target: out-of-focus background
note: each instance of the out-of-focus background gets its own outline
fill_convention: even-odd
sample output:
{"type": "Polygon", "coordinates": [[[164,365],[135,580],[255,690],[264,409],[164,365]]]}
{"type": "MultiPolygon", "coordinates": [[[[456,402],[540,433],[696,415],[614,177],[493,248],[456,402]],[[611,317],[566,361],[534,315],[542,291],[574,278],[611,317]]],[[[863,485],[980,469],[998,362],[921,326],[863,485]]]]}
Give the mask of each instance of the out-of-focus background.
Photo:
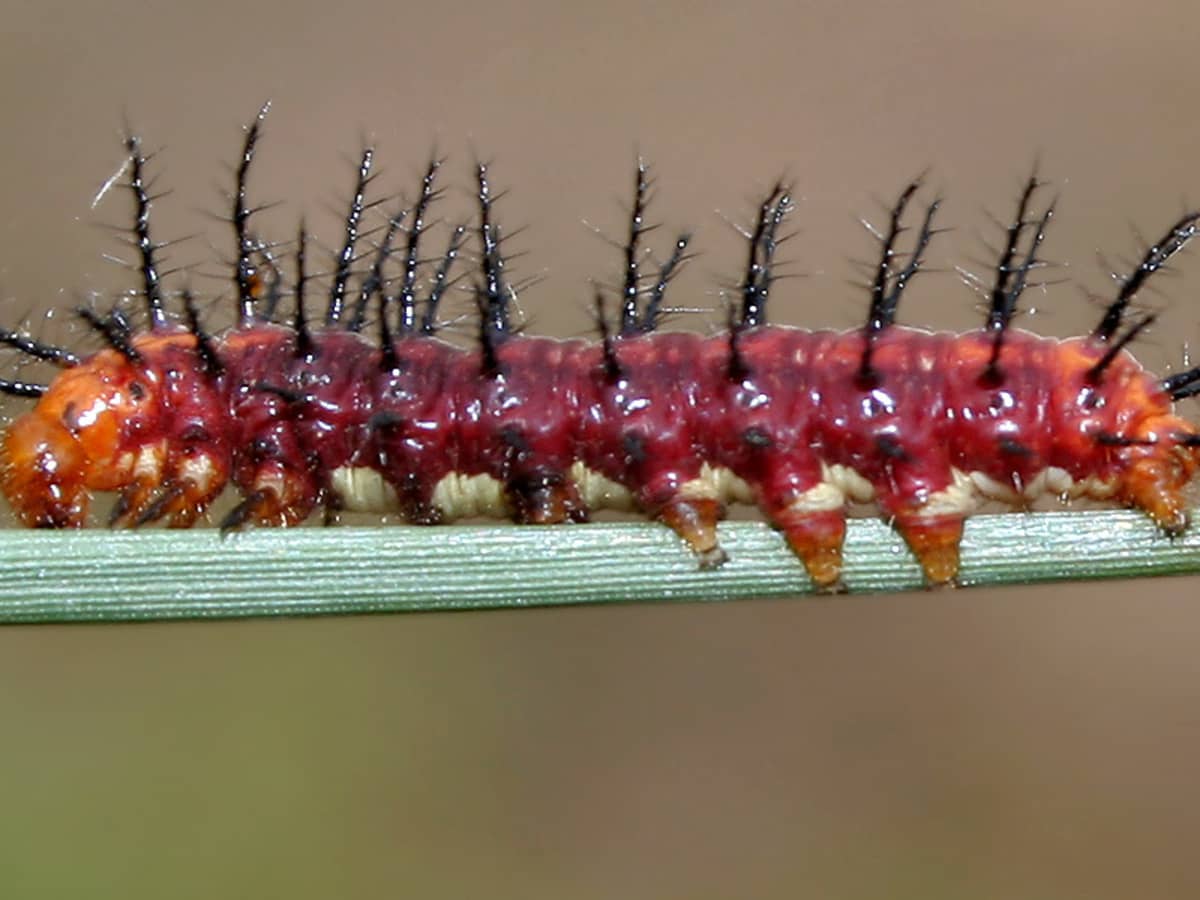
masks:
{"type": "MultiPolygon", "coordinates": [[[[1200,890],[1193,843],[1200,820],[1200,615],[1194,580],[784,602],[305,621],[0,630],[0,884],[10,897],[938,898],[1183,898],[1200,890]]],[[[378,147],[382,190],[409,193],[432,149],[449,155],[447,217],[465,207],[471,154],[494,160],[506,224],[519,227],[517,272],[541,279],[522,298],[535,331],[565,336],[588,330],[589,278],[615,279],[619,256],[584,223],[617,238],[637,152],[658,166],[657,221],[696,228],[699,257],[676,288],[676,302],[717,311],[680,317],[681,328],[719,325],[719,285],[736,274],[743,250],[727,221],[741,222],[779,174],[795,180],[800,234],[786,249],[799,278],[778,285],[776,320],[846,328],[860,321],[865,301],[851,262],[874,252],[856,217],[873,216],[917,172],[944,195],[947,225],[931,256],[945,271],[915,281],[900,317],[912,323],[963,329],[979,319],[953,265],[986,271],[989,241],[1035,162],[1062,194],[1047,250],[1069,282],[1030,297],[1040,315],[1022,324],[1050,334],[1076,334],[1098,314],[1083,293],[1112,291],[1096,253],[1127,260],[1200,194],[1194,67],[1200,12],[1193,3],[841,3],[390,4],[45,2],[9,2],[0,47],[0,95],[7,110],[0,181],[0,320],[29,315],[44,334],[71,333],[63,318],[42,324],[42,312],[129,287],[128,275],[101,259],[118,248],[100,224],[126,222],[127,197],[92,199],[119,164],[123,122],[143,133],[169,196],[154,206],[159,237],[193,236],[172,251],[203,295],[216,299],[227,285],[203,277],[231,252],[218,215],[243,126],[266,98],[274,101],[252,185],[256,200],[284,202],[263,217],[264,230],[286,239],[302,212],[331,244],[362,143],[378,147]]],[[[1166,313],[1137,351],[1156,370],[1176,365],[1199,320],[1200,263],[1190,258],[1146,300],[1166,313]]]]}

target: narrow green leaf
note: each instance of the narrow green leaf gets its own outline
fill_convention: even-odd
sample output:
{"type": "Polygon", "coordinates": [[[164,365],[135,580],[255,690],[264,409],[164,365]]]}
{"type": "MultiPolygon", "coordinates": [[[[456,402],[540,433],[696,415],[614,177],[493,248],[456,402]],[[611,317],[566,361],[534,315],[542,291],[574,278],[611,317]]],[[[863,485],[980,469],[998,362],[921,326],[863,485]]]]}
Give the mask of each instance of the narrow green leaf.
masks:
{"type": "MultiPolygon", "coordinates": [[[[477,609],[565,604],[726,600],[811,594],[807,577],[778,534],[760,523],[725,523],[720,531],[731,560],[718,571],[701,571],[673,533],[653,523],[626,523],[544,528],[495,526],[261,529],[222,538],[214,529],[76,532],[0,531],[0,622],[103,621],[477,609]]],[[[993,514],[970,519],[964,539],[960,585],[969,586],[1174,574],[1200,571],[1200,528],[1174,540],[1163,536],[1140,514],[1124,511],[993,514]]],[[[851,592],[888,592],[923,589],[920,572],[902,541],[880,520],[853,519],[847,537],[845,583],[851,592]]]]}

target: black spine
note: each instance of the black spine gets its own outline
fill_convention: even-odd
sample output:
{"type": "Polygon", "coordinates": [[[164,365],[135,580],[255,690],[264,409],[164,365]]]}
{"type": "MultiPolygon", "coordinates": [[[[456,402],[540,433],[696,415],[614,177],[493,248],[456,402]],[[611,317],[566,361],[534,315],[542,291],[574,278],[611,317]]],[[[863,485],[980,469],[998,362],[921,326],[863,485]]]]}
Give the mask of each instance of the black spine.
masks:
{"type": "Polygon", "coordinates": [[[622,369],[617,355],[615,341],[608,320],[605,300],[602,290],[597,288],[594,295],[593,314],[597,329],[600,335],[605,379],[608,383],[616,383],[622,376],[622,369]]]}
{"type": "Polygon", "coordinates": [[[426,228],[426,218],[431,204],[442,195],[434,186],[442,160],[435,157],[431,160],[423,177],[420,195],[412,210],[412,218],[408,230],[403,274],[399,294],[399,332],[412,333],[418,329],[416,292],[418,271],[420,266],[419,248],[420,240],[426,228]]]}
{"type": "Polygon", "coordinates": [[[907,264],[897,270],[895,258],[901,254],[896,247],[900,235],[906,230],[903,219],[906,208],[923,183],[918,178],[904,189],[890,212],[887,234],[879,235],[883,249],[871,288],[871,304],[867,322],[864,328],[864,347],[858,375],[859,382],[866,385],[874,385],[879,377],[872,364],[874,342],[881,333],[894,324],[899,302],[908,283],[921,269],[925,251],[936,232],[931,223],[941,203],[940,198],[933,200],[929,205],[907,264]]]}
{"type": "Polygon", "coordinates": [[[1105,353],[1087,373],[1086,380],[1092,384],[1097,384],[1102,380],[1103,374],[1125,347],[1156,320],[1156,315],[1150,313],[1138,321],[1108,347],[1105,353]]]}
{"type": "Polygon", "coordinates": [[[139,364],[143,361],[139,352],[133,347],[131,332],[128,322],[118,310],[114,310],[109,316],[102,318],[86,307],[81,307],[76,310],[79,317],[103,338],[109,347],[121,354],[131,364],[139,364]]]}
{"type": "Polygon", "coordinates": [[[149,159],[142,154],[140,140],[137,136],[130,135],[125,139],[131,167],[129,185],[135,201],[134,241],[139,253],[144,296],[151,330],[156,330],[166,324],[156,252],[161,246],[155,244],[151,237],[149,221],[151,206],[154,199],[146,180],[145,167],[149,159]]]}
{"type": "Polygon", "coordinates": [[[793,208],[790,187],[779,181],[761,204],[755,227],[749,236],[748,260],[740,290],[742,305],[740,320],[733,326],[739,329],[747,329],[766,324],[766,306],[771,286],[775,278],[772,268],[773,258],[779,242],[778,229],[783,221],[793,208]]]}
{"type": "Polygon", "coordinates": [[[621,319],[621,334],[626,335],[645,329],[644,323],[639,323],[639,302],[641,275],[640,270],[641,252],[641,237],[653,227],[645,225],[645,217],[651,183],[648,164],[639,157],[635,171],[634,198],[630,213],[628,237],[623,247],[623,273],[621,319]]]}
{"type": "Polygon", "coordinates": [[[234,275],[239,307],[239,323],[244,324],[254,320],[257,288],[257,274],[252,255],[258,250],[257,243],[249,231],[249,220],[258,209],[249,207],[247,201],[248,179],[262,125],[270,109],[269,101],[261,107],[254,121],[247,128],[236,172],[231,221],[234,230],[237,252],[234,275]]]}
{"type": "MultiPolygon", "coordinates": [[[[381,296],[381,315],[387,316],[390,299],[386,294],[383,270],[393,251],[394,240],[409,211],[405,208],[389,218],[383,237],[376,249],[375,258],[369,273],[362,281],[358,297],[355,302],[348,327],[349,331],[360,332],[364,326],[371,298],[378,292],[381,296]]],[[[383,328],[387,327],[384,322],[383,328]]]]}
{"type": "Polygon", "coordinates": [[[7,330],[0,329],[0,343],[12,347],[29,356],[45,361],[51,362],[63,368],[77,365],[79,361],[78,357],[69,350],[40,342],[27,335],[7,330]]]}
{"type": "Polygon", "coordinates": [[[1180,218],[1157,243],[1149,247],[1137,267],[1130,275],[1120,278],[1121,286],[1117,296],[1108,307],[1093,333],[1094,338],[1101,341],[1109,341],[1118,330],[1129,305],[1149,278],[1165,266],[1171,258],[1181,251],[1197,233],[1200,211],[1192,211],[1180,218]]]}
{"type": "Polygon", "coordinates": [[[456,280],[449,277],[451,269],[466,239],[467,227],[464,223],[455,227],[448,242],[446,250],[433,276],[429,295],[426,300],[425,310],[421,323],[421,333],[428,335],[434,334],[438,326],[438,313],[440,302],[446,291],[456,280]]]}
{"type": "Polygon", "coordinates": [[[476,163],[476,170],[480,213],[481,271],[483,282],[479,289],[479,305],[481,314],[487,320],[482,331],[489,336],[484,341],[486,355],[487,346],[505,337],[510,331],[509,300],[512,292],[504,277],[505,260],[501,248],[502,241],[499,228],[493,221],[493,205],[500,198],[492,196],[488,173],[488,163],[476,163]]]}
{"type": "Polygon", "coordinates": [[[990,295],[989,313],[986,327],[993,335],[991,354],[983,375],[985,382],[997,384],[1004,379],[999,363],[1006,333],[1017,311],[1020,298],[1028,283],[1031,271],[1047,264],[1037,254],[1055,210],[1055,201],[1051,202],[1039,217],[1030,219],[1030,210],[1035,192],[1044,185],[1034,174],[1028,180],[1021,194],[1015,219],[1007,228],[1005,244],[996,267],[996,277],[990,295]],[[1031,228],[1033,232],[1024,257],[1017,263],[1022,237],[1031,228]]]}
{"type": "Polygon", "coordinates": [[[299,227],[297,242],[296,266],[295,306],[293,327],[296,335],[295,342],[295,354],[297,358],[312,359],[315,355],[315,346],[308,326],[305,305],[305,298],[308,275],[306,271],[306,250],[308,237],[303,220],[299,227]]]}
{"type": "Polygon", "coordinates": [[[184,289],[182,296],[188,330],[195,337],[197,358],[200,362],[202,371],[210,379],[216,378],[223,373],[224,368],[209,335],[202,329],[194,297],[190,290],[184,289]]]}
{"type": "Polygon", "coordinates": [[[354,191],[344,222],[344,242],[335,259],[335,268],[325,320],[328,326],[337,325],[342,317],[352,266],[355,259],[362,218],[367,206],[365,198],[367,188],[372,180],[371,173],[374,157],[374,148],[365,148],[360,159],[354,191]]]}
{"type": "Polygon", "coordinates": [[[652,332],[657,328],[667,287],[682,268],[692,258],[687,252],[692,236],[686,232],[679,235],[669,258],[660,268],[656,281],[646,301],[639,330],[646,334],[652,332]]]}
{"type": "Polygon", "coordinates": [[[28,398],[35,398],[40,397],[49,389],[46,385],[16,380],[0,380],[0,393],[12,396],[28,398]]]}

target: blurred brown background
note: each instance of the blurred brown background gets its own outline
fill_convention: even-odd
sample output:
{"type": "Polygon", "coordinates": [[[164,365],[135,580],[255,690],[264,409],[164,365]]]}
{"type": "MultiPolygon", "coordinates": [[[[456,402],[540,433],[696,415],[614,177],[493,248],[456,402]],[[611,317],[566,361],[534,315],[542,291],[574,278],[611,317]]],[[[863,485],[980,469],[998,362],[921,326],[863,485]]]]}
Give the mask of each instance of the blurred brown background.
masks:
{"type": "MultiPolygon", "coordinates": [[[[1200,816],[1195,763],[1200,744],[1197,581],[1177,581],[729,605],[169,626],[25,628],[0,631],[0,880],[10,897],[418,897],[559,898],[1193,897],[1200,888],[1193,843],[1200,816]]],[[[129,284],[101,255],[115,247],[97,222],[124,222],[126,198],[90,201],[119,163],[122,120],[144,133],[172,195],[154,207],[160,237],[195,235],[174,257],[213,272],[230,239],[213,221],[244,124],[265,98],[274,100],[253,188],[257,199],[287,201],[264,220],[289,230],[303,211],[331,241],[361,143],[377,144],[388,190],[408,190],[435,144],[460,186],[473,150],[495,161],[506,223],[526,226],[518,272],[542,278],[523,298],[535,329],[562,336],[587,330],[588,277],[615,277],[618,257],[580,221],[618,235],[634,154],[646,153],[661,173],[657,219],[697,228],[698,258],[674,295],[697,307],[718,307],[717,286],[740,264],[741,246],[720,215],[744,221],[756,196],[783,172],[797,183],[800,236],[787,250],[804,278],[782,283],[773,306],[777,320],[847,327],[860,321],[865,301],[848,260],[873,253],[858,223],[922,169],[946,196],[945,222],[959,227],[934,246],[939,266],[985,257],[986,211],[1006,217],[1034,160],[1063,192],[1048,250],[1076,286],[1109,290],[1097,250],[1122,258],[1200,196],[1194,68],[1199,12],[1193,3],[1009,2],[966,11],[963,3],[595,4],[190,4],[9,2],[0,54],[0,91],[7,113],[0,195],[0,305],[4,322],[129,284]]],[[[1192,255],[1149,301],[1167,312],[1138,354],[1157,370],[1179,362],[1182,341],[1197,334],[1200,265],[1192,255]]],[[[958,328],[977,322],[971,295],[951,273],[920,278],[900,314],[905,321],[958,328]]],[[[1096,315],[1073,285],[1034,295],[1037,331],[1073,334],[1096,315]]],[[[685,318],[685,327],[709,328],[720,313],[685,318]]],[[[225,286],[195,279],[214,298],[225,286]]]]}

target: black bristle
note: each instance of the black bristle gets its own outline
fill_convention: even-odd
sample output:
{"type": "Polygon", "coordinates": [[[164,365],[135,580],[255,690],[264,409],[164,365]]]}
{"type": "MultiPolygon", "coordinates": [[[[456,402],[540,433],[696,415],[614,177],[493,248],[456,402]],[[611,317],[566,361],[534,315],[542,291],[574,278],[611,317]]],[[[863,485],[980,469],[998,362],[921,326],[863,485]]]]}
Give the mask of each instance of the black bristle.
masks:
{"type": "Polygon", "coordinates": [[[691,257],[686,253],[693,235],[685,232],[679,235],[669,258],[661,267],[654,286],[650,291],[643,312],[639,330],[645,333],[653,332],[657,327],[663,301],[667,287],[691,257]]]}
{"type": "Polygon", "coordinates": [[[384,372],[396,372],[399,367],[399,362],[390,328],[386,315],[381,313],[379,320],[379,338],[381,351],[380,362],[380,370],[384,372]]]}
{"type": "Polygon", "coordinates": [[[622,254],[622,267],[619,335],[624,337],[654,332],[658,326],[667,287],[692,256],[687,252],[693,236],[684,231],[676,239],[670,255],[660,267],[652,287],[643,287],[643,282],[652,276],[643,272],[643,263],[649,254],[644,245],[644,236],[658,228],[658,224],[647,224],[646,217],[654,187],[650,165],[639,156],[635,170],[634,194],[629,213],[629,222],[626,240],[618,245],[622,254]]]}
{"type": "Polygon", "coordinates": [[[780,225],[793,208],[790,187],[778,181],[760,206],[759,214],[754,228],[749,237],[749,249],[747,265],[739,291],[742,297],[741,319],[735,324],[740,330],[766,324],[766,306],[771,285],[775,277],[772,271],[772,262],[779,241],[777,234],[780,225]]]}
{"type": "Polygon", "coordinates": [[[479,338],[481,350],[481,374],[487,378],[496,378],[502,374],[498,353],[498,344],[505,337],[506,332],[497,327],[492,315],[487,289],[481,285],[476,285],[475,292],[479,318],[479,338]]]}
{"type": "Polygon", "coordinates": [[[1116,298],[1106,309],[1102,318],[1093,333],[1093,337],[1101,341],[1107,341],[1112,338],[1120,326],[1127,308],[1148,279],[1167,264],[1171,258],[1182,250],[1197,233],[1200,211],[1192,211],[1180,218],[1157,243],[1149,247],[1135,270],[1127,276],[1120,278],[1121,287],[1116,298]]]}
{"type": "Polygon", "coordinates": [[[1187,370],[1162,379],[1160,385],[1163,391],[1171,396],[1173,400],[1185,399],[1200,393],[1200,365],[1187,370]]]}
{"type": "Polygon", "coordinates": [[[438,326],[438,311],[440,302],[445,292],[457,279],[450,279],[449,273],[466,239],[467,224],[460,224],[454,228],[442,258],[433,275],[430,291],[425,304],[425,311],[421,323],[421,333],[428,335],[434,334],[438,326]]]}
{"type": "Polygon", "coordinates": [[[153,201],[146,180],[145,167],[148,161],[141,151],[140,138],[131,134],[125,139],[131,167],[129,185],[135,200],[134,240],[139,253],[144,296],[151,330],[156,330],[166,325],[166,315],[164,310],[156,252],[159,248],[151,238],[149,222],[150,209],[153,201]]]}
{"type": "Polygon", "coordinates": [[[0,380],[0,393],[18,397],[33,398],[41,397],[48,389],[46,385],[16,380],[0,380]]]}
{"type": "MultiPolygon", "coordinates": [[[[381,316],[386,318],[390,298],[386,295],[383,269],[391,255],[395,238],[409,211],[404,208],[389,218],[383,237],[376,249],[375,259],[367,276],[362,281],[358,296],[355,301],[347,331],[360,332],[364,326],[371,298],[378,292],[381,296],[381,316]]],[[[386,322],[382,327],[387,328],[386,322]]]]}
{"type": "Polygon", "coordinates": [[[396,353],[390,325],[388,320],[390,299],[385,289],[382,268],[391,251],[395,235],[409,211],[403,210],[390,218],[388,228],[377,252],[376,259],[362,292],[362,297],[368,299],[373,292],[378,292],[380,299],[380,307],[378,319],[379,338],[381,351],[380,364],[381,371],[390,372],[397,370],[399,362],[396,353]]]}
{"type": "Polygon", "coordinates": [[[648,164],[640,157],[636,165],[634,198],[630,213],[628,237],[623,247],[624,261],[624,270],[622,287],[621,334],[627,335],[644,329],[643,323],[639,323],[639,312],[641,240],[642,235],[652,228],[645,226],[645,216],[651,184],[648,164]]]}
{"type": "Polygon", "coordinates": [[[0,343],[16,349],[29,356],[45,361],[51,362],[61,367],[67,368],[78,364],[79,358],[69,350],[40,342],[27,335],[16,332],[0,329],[0,343]]]}
{"type": "Polygon", "coordinates": [[[480,313],[487,320],[482,329],[490,336],[484,341],[485,351],[488,344],[507,335],[511,331],[509,311],[511,290],[504,277],[505,260],[501,251],[501,236],[499,228],[493,221],[492,208],[498,198],[492,197],[488,174],[488,164],[479,162],[476,166],[480,219],[481,265],[483,284],[478,286],[480,313]]]}
{"type": "Polygon", "coordinates": [[[308,236],[302,219],[299,228],[297,242],[296,265],[295,304],[293,326],[296,335],[295,344],[295,354],[297,358],[312,359],[315,355],[315,346],[309,330],[305,305],[305,296],[308,277],[306,270],[306,251],[308,236]]]}
{"type": "Polygon", "coordinates": [[[363,213],[367,207],[365,195],[371,180],[371,170],[374,158],[374,149],[368,147],[363,150],[358,168],[354,191],[344,222],[344,242],[335,259],[335,269],[331,285],[329,301],[325,319],[327,326],[337,325],[342,317],[352,265],[354,261],[363,213]]]}
{"type": "Polygon", "coordinates": [[[1123,349],[1145,329],[1151,325],[1157,318],[1155,314],[1148,314],[1129,328],[1126,332],[1109,346],[1105,353],[1095,365],[1088,370],[1086,380],[1092,384],[1098,384],[1102,379],[1104,372],[1112,363],[1123,349]]]}
{"type": "Polygon", "coordinates": [[[736,309],[731,304],[727,309],[727,329],[729,352],[729,359],[726,369],[726,377],[731,383],[740,384],[751,376],[750,368],[741,347],[741,343],[746,329],[741,326],[736,309]]]}
{"type": "Polygon", "coordinates": [[[1038,218],[1029,218],[1033,196],[1045,183],[1038,180],[1035,173],[1028,180],[1021,194],[1015,219],[1006,229],[1006,241],[996,266],[996,278],[990,294],[989,312],[986,327],[993,335],[991,354],[982,378],[988,383],[997,384],[1004,379],[999,363],[1006,333],[1017,311],[1020,298],[1027,285],[1030,272],[1046,264],[1037,254],[1055,210],[1055,201],[1051,202],[1038,218]],[[1033,228],[1033,233],[1023,259],[1016,261],[1024,233],[1033,228]]]}
{"type": "Polygon", "coordinates": [[[209,336],[202,328],[200,322],[195,300],[190,290],[184,289],[182,296],[188,330],[196,338],[196,351],[203,372],[210,379],[215,378],[223,373],[224,368],[209,336]]]}
{"type": "Polygon", "coordinates": [[[936,231],[932,227],[932,221],[941,203],[940,198],[933,200],[929,205],[907,264],[898,270],[893,265],[899,253],[895,247],[899,237],[906,229],[903,223],[903,216],[908,204],[923,184],[919,178],[909,184],[901,193],[890,213],[888,231],[880,237],[883,248],[880,261],[871,288],[871,305],[864,333],[864,347],[858,375],[861,384],[874,384],[878,377],[872,365],[873,344],[877,336],[893,324],[900,299],[909,281],[921,270],[923,255],[936,231]]]}
{"type": "Polygon", "coordinates": [[[412,209],[412,218],[408,230],[403,274],[399,294],[399,333],[413,333],[418,327],[416,308],[417,275],[420,266],[419,247],[420,240],[427,226],[426,219],[431,203],[440,197],[441,191],[435,189],[434,185],[442,160],[434,157],[430,161],[423,178],[420,194],[412,209]]]}
{"type": "Polygon", "coordinates": [[[616,351],[615,341],[608,320],[605,299],[602,291],[597,287],[594,297],[593,314],[597,329],[600,335],[605,379],[608,383],[615,383],[621,379],[623,372],[616,351]]]}
{"type": "Polygon", "coordinates": [[[1109,447],[1152,446],[1158,441],[1148,438],[1137,438],[1105,432],[1099,432],[1094,435],[1097,445],[1109,447]]]}
{"type": "Polygon", "coordinates": [[[236,172],[232,211],[230,221],[234,229],[237,256],[234,271],[234,281],[237,291],[239,307],[239,323],[244,324],[254,319],[258,288],[257,271],[252,258],[258,247],[258,243],[249,233],[249,219],[258,210],[247,206],[248,177],[262,125],[270,109],[269,100],[260,109],[255,119],[247,128],[236,172]]]}
{"type": "Polygon", "coordinates": [[[131,339],[131,330],[127,319],[117,310],[102,318],[87,307],[81,307],[76,310],[77,315],[102,337],[111,348],[121,354],[130,363],[139,365],[143,361],[140,353],[133,347],[131,339]]]}

